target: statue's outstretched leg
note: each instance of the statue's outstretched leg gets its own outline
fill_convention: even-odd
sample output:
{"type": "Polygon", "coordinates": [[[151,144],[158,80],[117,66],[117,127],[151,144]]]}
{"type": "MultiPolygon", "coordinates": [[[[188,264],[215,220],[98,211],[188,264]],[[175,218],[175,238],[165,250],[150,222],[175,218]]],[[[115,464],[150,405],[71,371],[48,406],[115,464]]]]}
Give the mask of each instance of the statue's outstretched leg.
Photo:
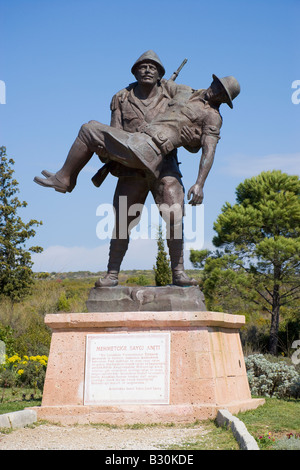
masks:
{"type": "Polygon", "coordinates": [[[159,175],[159,168],[162,163],[162,156],[158,148],[150,136],[140,133],[131,133],[105,125],[96,121],[91,121],[82,126],[76,139],[69,152],[66,160],[62,168],[53,175],[45,169],[42,174],[47,178],[35,177],[34,181],[42,186],[52,188],[63,193],[72,191],[76,183],[77,177],[82,168],[86,165],[94,153],[96,153],[101,156],[104,150],[106,152],[108,161],[112,160],[132,168],[148,170],[155,175],[159,175]]]}
{"type": "Polygon", "coordinates": [[[74,142],[69,152],[65,162],[61,169],[55,174],[43,169],[42,173],[46,178],[37,177],[33,178],[36,183],[46,187],[52,188],[59,192],[65,193],[73,190],[76,184],[77,177],[82,168],[85,166],[92,156],[94,154],[78,136],[74,142]]]}

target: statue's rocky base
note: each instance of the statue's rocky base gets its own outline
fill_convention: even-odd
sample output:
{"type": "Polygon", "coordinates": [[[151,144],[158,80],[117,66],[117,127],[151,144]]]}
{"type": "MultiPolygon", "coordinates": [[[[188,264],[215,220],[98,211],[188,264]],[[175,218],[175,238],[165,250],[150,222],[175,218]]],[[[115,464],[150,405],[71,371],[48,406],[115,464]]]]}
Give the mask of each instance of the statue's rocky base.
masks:
{"type": "Polygon", "coordinates": [[[129,286],[103,287],[96,288],[91,289],[87,303],[87,307],[90,312],[120,312],[143,311],[177,311],[181,310],[186,311],[205,311],[204,296],[198,286],[186,287],[181,287],[173,285],[161,286],[163,287],[149,286],[129,286]]]}
{"type": "MultiPolygon", "coordinates": [[[[196,309],[192,310],[136,311],[115,311],[107,312],[46,314],[45,322],[53,331],[42,402],[42,406],[34,408],[39,418],[64,424],[85,423],[131,424],[138,423],[181,423],[214,418],[218,410],[225,408],[233,413],[255,408],[265,401],[251,398],[239,332],[245,321],[244,316],[196,309]],[[163,354],[159,356],[158,338],[165,347],[163,354]],[[152,356],[147,356],[149,345],[152,356]],[[96,347],[91,351],[92,340],[96,347]],[[115,361],[110,368],[111,361],[115,361]]],[[[121,290],[113,290],[113,295],[120,295],[121,290]]],[[[188,287],[185,292],[193,292],[188,287]]],[[[100,296],[108,294],[103,291],[100,296]]],[[[153,303],[153,298],[148,305],[153,303]]]]}

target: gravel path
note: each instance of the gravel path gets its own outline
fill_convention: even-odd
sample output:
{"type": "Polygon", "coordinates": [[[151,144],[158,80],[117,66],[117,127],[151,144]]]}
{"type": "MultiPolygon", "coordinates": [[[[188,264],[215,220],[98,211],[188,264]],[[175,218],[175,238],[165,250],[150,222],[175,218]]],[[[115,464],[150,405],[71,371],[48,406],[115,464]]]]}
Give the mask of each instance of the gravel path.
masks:
{"type": "Polygon", "coordinates": [[[71,426],[60,426],[48,424],[43,424],[38,426],[16,429],[8,434],[4,434],[0,433],[0,450],[161,450],[171,445],[178,444],[191,440],[199,439],[207,433],[205,427],[200,425],[189,427],[176,426],[172,427],[157,426],[138,429],[118,428],[108,428],[104,426],[83,425],[71,426]]]}

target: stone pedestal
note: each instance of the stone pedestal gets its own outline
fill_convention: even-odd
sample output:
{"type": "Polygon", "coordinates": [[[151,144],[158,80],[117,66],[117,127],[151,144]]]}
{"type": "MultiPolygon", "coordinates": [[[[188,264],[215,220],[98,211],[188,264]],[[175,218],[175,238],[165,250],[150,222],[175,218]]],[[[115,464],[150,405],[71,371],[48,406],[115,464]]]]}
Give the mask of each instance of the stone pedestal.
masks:
{"type": "MultiPolygon", "coordinates": [[[[36,408],[38,418],[65,424],[80,423],[100,423],[121,424],[170,422],[177,423],[191,422],[215,417],[219,408],[225,408],[233,413],[243,410],[254,409],[265,401],[251,398],[239,334],[239,330],[245,321],[244,316],[204,311],[179,311],[99,312],[50,314],[45,317],[45,322],[53,331],[43,396],[42,405],[36,408]],[[157,399],[159,395],[155,392],[151,403],[151,392],[147,393],[147,403],[142,403],[141,396],[135,392],[137,372],[133,373],[133,380],[127,383],[132,386],[132,392],[110,402],[109,395],[103,395],[103,403],[99,394],[91,401],[87,400],[87,395],[90,390],[87,382],[89,373],[87,367],[87,343],[96,336],[112,346],[105,347],[100,340],[98,350],[113,351],[117,343],[129,350],[134,342],[125,340],[150,336],[155,339],[162,338],[165,349],[161,365],[156,357],[159,385],[163,381],[164,394],[161,400],[157,399]],[[123,342],[116,342],[120,336],[123,342]]],[[[133,367],[141,366],[142,356],[138,356],[138,362],[127,353],[128,360],[133,361],[133,367]]],[[[144,372],[141,387],[147,385],[144,372]]],[[[155,381],[155,370],[151,367],[150,382],[152,373],[155,381]]],[[[94,356],[95,361],[106,358],[94,356]]],[[[94,383],[102,380],[99,374],[94,383]]],[[[149,340],[138,345],[149,345],[149,340]]],[[[96,363],[96,372],[102,368],[96,363]]],[[[152,363],[147,360],[144,367],[152,363]]]]}
{"type": "Polygon", "coordinates": [[[90,312],[114,312],[147,311],[206,311],[204,296],[198,286],[186,287],[180,287],[173,285],[159,287],[153,286],[124,286],[93,288],[90,292],[89,297],[86,303],[87,307],[90,312]]]}

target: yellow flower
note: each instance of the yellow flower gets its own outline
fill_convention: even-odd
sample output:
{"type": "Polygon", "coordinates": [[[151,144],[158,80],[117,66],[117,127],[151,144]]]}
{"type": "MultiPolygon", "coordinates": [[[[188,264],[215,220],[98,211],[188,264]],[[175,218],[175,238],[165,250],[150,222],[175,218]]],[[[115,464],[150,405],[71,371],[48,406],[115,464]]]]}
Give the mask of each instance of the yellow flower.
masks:
{"type": "Polygon", "coordinates": [[[24,372],[24,370],[22,369],[20,369],[16,372],[20,375],[22,375],[24,372]]]}
{"type": "Polygon", "coordinates": [[[8,362],[12,363],[17,362],[18,362],[22,359],[16,354],[14,355],[9,358],[8,357],[8,362]]]}

